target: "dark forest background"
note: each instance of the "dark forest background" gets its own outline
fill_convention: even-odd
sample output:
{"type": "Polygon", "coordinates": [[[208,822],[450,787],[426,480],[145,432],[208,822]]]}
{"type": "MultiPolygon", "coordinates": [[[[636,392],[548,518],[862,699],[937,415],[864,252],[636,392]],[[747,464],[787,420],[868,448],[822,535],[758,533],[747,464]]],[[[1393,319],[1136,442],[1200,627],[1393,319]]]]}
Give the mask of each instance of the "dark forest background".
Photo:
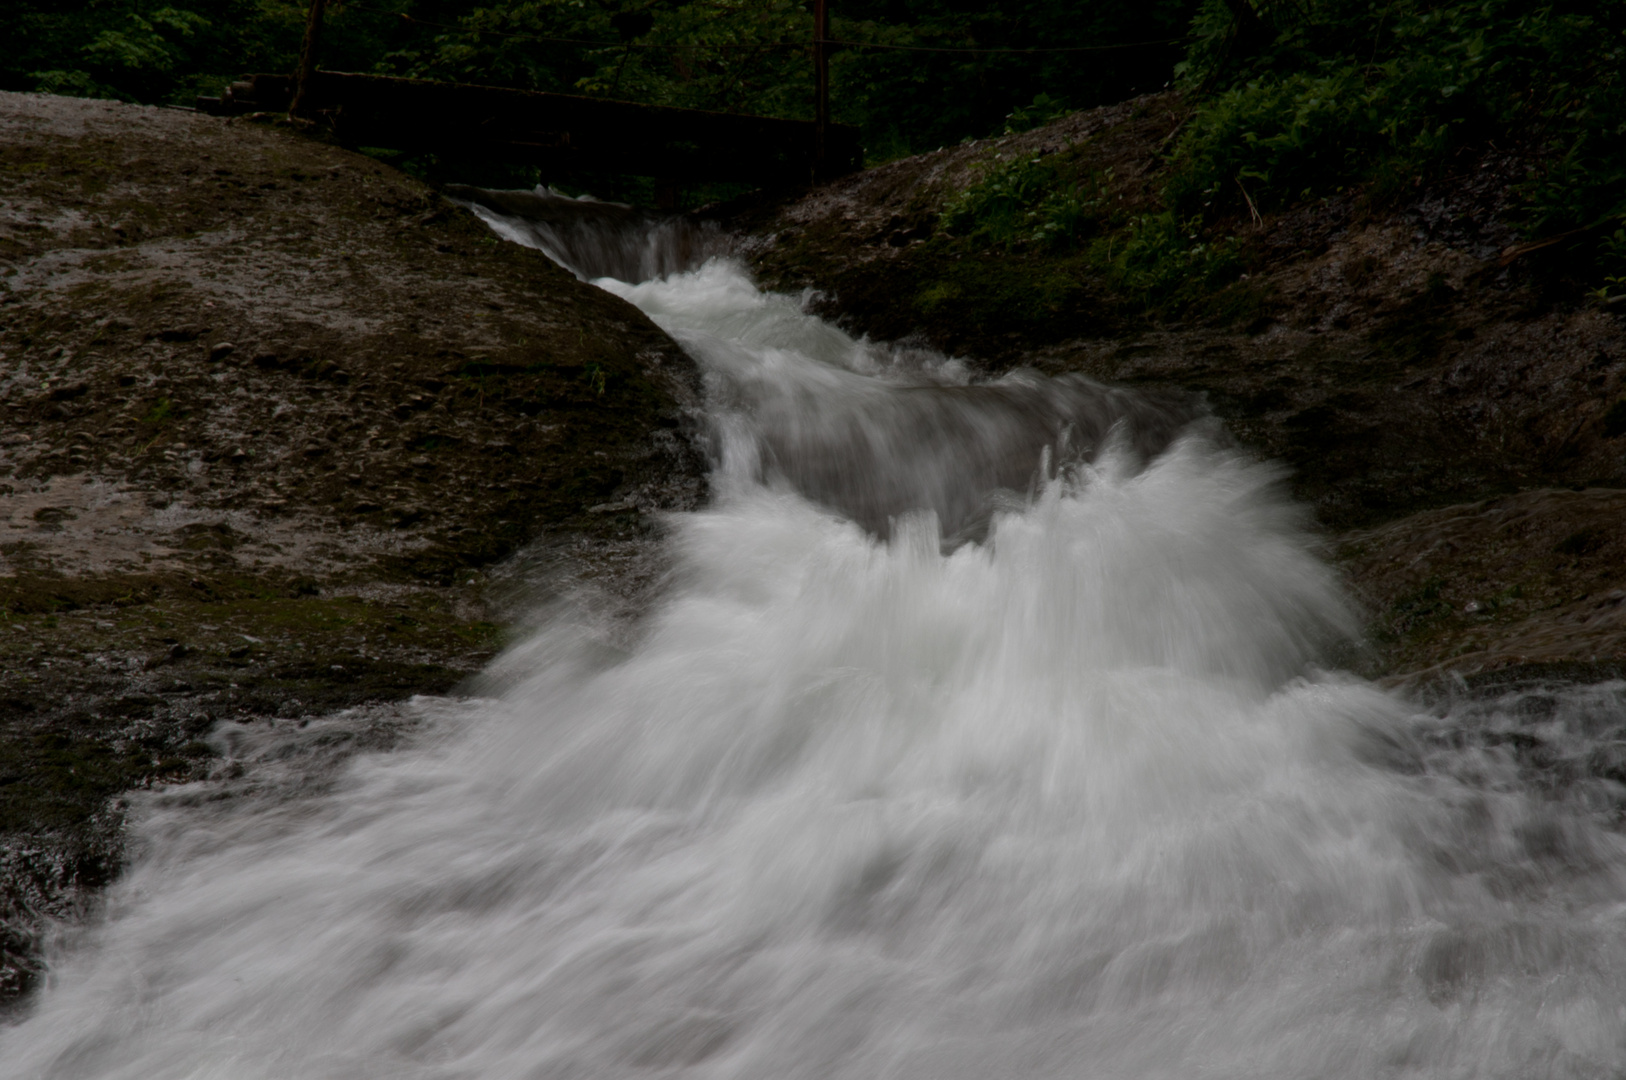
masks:
{"type": "MultiPolygon", "coordinates": [[[[1586,250],[1606,288],[1626,282],[1626,0],[981,0],[832,0],[832,37],[865,46],[838,49],[831,62],[834,118],[860,127],[870,163],[1042,122],[1062,113],[1176,85],[1193,113],[1169,148],[1160,229],[1182,245],[1228,214],[1263,212],[1358,187],[1372,200],[1392,198],[1494,152],[1522,162],[1514,200],[1531,237],[1585,233],[1586,250]]],[[[795,118],[812,115],[811,3],[789,0],[350,0],[332,7],[321,62],[326,68],[469,81],[795,118]]],[[[7,7],[0,87],[183,105],[244,73],[291,71],[305,20],[303,4],[279,0],[14,0],[7,7]]],[[[1002,242],[1066,243],[1088,184],[1041,163],[1003,162],[959,214],[962,229],[1005,218],[1029,223],[1002,242]]]]}
{"type": "MultiPolygon", "coordinates": [[[[458,80],[810,120],[812,111],[811,5],[793,0],[519,0],[486,4],[468,0],[353,0],[331,7],[321,65],[331,69],[458,80]]],[[[1191,0],[1059,4],[1053,0],[835,0],[830,28],[835,39],[878,45],[957,50],[1121,46],[1088,53],[929,52],[873,49],[838,49],[831,62],[835,119],[861,126],[872,161],[1000,130],[1006,122],[1037,123],[1068,107],[1083,108],[1159,88],[1170,80],[1196,6],[1191,0]]],[[[304,4],[277,0],[14,0],[11,28],[18,38],[0,59],[0,78],[7,89],[104,96],[151,103],[189,104],[196,94],[213,94],[242,73],[291,71],[304,24],[304,4]]]]}

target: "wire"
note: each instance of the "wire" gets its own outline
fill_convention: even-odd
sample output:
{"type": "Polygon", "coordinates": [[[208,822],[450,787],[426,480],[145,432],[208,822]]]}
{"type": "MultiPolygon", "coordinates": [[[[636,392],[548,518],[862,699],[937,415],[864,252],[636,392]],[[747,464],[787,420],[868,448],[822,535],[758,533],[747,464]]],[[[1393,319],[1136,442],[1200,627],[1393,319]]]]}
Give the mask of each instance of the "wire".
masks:
{"type": "Polygon", "coordinates": [[[1184,40],[1182,37],[1148,41],[1107,45],[1066,47],[1006,48],[995,47],[983,48],[938,47],[898,45],[879,43],[855,42],[826,38],[825,44],[864,49],[938,53],[1003,54],[1066,53],[1109,51],[1178,43],[1184,40]]]}
{"type": "MultiPolygon", "coordinates": [[[[809,43],[770,42],[766,43],[724,43],[710,44],[676,43],[666,44],[595,40],[549,36],[525,31],[508,31],[449,24],[420,19],[405,13],[396,13],[400,19],[412,24],[462,33],[469,33],[506,38],[617,49],[662,49],[673,50],[696,49],[711,50],[722,49],[809,48],[809,43]]],[[[349,4],[352,10],[361,6],[356,4],[349,4]]]]}
{"type": "MultiPolygon", "coordinates": [[[[417,25],[450,31],[506,38],[624,50],[638,49],[661,50],[719,50],[808,49],[814,42],[710,43],[650,43],[611,41],[548,36],[526,31],[508,31],[441,23],[417,18],[405,13],[395,13],[404,21],[417,25]]],[[[1009,55],[1100,52],[1141,48],[1180,43],[1183,37],[1138,42],[1090,46],[1020,48],[1014,47],[940,47],[903,45],[825,38],[824,44],[843,48],[942,54],[1009,55]]],[[[347,8],[367,10],[363,5],[351,3],[347,8]]]]}

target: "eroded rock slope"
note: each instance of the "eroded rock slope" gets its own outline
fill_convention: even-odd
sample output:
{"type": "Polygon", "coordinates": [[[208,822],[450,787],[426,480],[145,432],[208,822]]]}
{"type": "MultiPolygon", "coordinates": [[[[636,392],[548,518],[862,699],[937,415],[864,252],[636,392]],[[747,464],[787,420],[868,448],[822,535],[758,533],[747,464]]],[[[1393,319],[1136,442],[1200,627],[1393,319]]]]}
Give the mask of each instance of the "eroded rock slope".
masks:
{"type": "Polygon", "coordinates": [[[653,513],[697,504],[704,476],[690,436],[695,374],[684,354],[634,307],[576,280],[536,252],[500,242],[474,217],[378,162],[262,124],[104,102],[0,93],[0,999],[27,983],[40,916],[63,912],[118,865],[117,816],[107,801],[123,789],[229,769],[199,737],[217,723],[279,723],[368,701],[446,690],[480,667],[501,643],[490,570],[506,555],[533,540],[554,553],[559,573],[633,598],[649,574],[653,513]]]}
{"type": "Polygon", "coordinates": [[[1198,300],[1159,309],[1117,288],[1085,252],[972,245],[945,234],[939,217],[946,204],[1000,159],[1055,155],[1103,196],[1118,221],[1158,208],[1168,150],[1188,112],[1178,95],[1166,93],[1067,117],[1047,127],[889,163],[791,200],[763,197],[721,209],[722,218],[749,236],[742,248],[765,284],[815,292],[815,305],[861,332],[888,339],[915,338],[998,372],[1025,365],[1049,373],[1075,370],[1109,382],[1200,391],[1233,435],[1252,452],[1290,465],[1295,495],[1313,505],[1373,619],[1369,672],[1406,680],[1620,671],[1626,655],[1618,608],[1626,585],[1626,525],[1620,491],[1626,484],[1626,305],[1598,302],[1566,281],[1563,245],[1522,253],[1508,206],[1527,162],[1490,148],[1460,156],[1447,175],[1381,207],[1354,192],[1250,220],[1219,223],[1217,233],[1234,235],[1244,273],[1198,300]]]}

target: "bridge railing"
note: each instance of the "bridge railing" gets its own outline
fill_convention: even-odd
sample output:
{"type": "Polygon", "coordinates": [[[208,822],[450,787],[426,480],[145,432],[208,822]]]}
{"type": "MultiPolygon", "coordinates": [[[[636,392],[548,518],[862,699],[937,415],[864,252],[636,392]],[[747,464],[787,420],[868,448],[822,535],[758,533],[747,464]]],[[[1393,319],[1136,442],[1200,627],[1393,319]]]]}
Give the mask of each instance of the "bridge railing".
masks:
{"type": "MultiPolygon", "coordinates": [[[[417,152],[426,151],[539,165],[565,171],[615,172],[681,181],[732,181],[769,185],[802,183],[854,171],[863,165],[858,129],[844,125],[827,125],[821,150],[817,123],[686,109],[506,88],[317,70],[308,84],[300,112],[329,125],[342,143],[417,152]]],[[[200,99],[199,108],[213,112],[288,111],[296,87],[292,76],[257,74],[233,84],[220,99],[200,99]]]]}

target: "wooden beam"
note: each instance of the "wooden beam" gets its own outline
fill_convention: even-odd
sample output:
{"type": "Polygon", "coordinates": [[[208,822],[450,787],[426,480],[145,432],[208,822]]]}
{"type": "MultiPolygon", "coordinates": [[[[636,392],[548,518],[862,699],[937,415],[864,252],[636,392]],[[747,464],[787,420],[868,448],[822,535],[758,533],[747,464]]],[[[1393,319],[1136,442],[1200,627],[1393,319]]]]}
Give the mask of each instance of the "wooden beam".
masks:
{"type": "MultiPolygon", "coordinates": [[[[755,183],[806,183],[819,167],[818,124],[502,88],[314,70],[301,105],[307,115],[325,119],[346,144],[530,163],[569,171],[596,171],[658,177],[668,181],[722,180],[755,183]]],[[[252,92],[243,95],[234,84],[230,106],[235,111],[282,111],[290,106],[296,85],[290,77],[264,74],[248,77],[252,92]]],[[[858,169],[862,160],[857,128],[826,123],[823,175],[834,176],[858,169]]]]}

